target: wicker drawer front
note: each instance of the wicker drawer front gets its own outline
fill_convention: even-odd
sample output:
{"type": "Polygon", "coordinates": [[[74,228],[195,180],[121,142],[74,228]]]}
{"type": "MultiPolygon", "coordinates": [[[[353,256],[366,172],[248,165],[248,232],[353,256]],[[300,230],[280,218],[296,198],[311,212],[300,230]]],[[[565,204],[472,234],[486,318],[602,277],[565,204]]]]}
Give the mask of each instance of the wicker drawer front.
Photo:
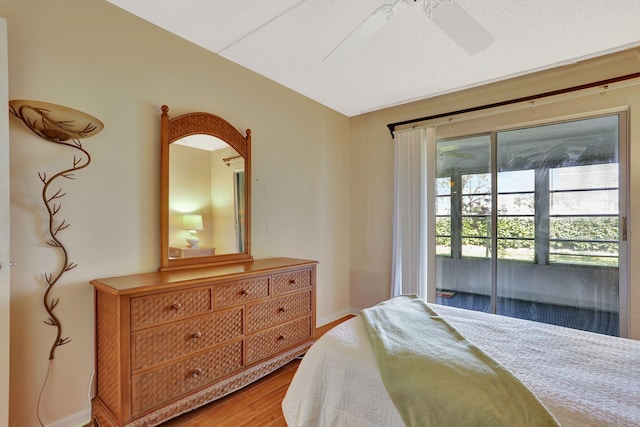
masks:
{"type": "Polygon", "coordinates": [[[243,281],[232,282],[215,286],[214,291],[215,304],[216,308],[220,308],[239,304],[250,301],[269,297],[269,277],[260,277],[258,278],[250,279],[243,281]]]}
{"type": "Polygon", "coordinates": [[[243,312],[242,308],[238,308],[195,319],[170,324],[152,329],[147,329],[132,333],[132,362],[133,370],[137,371],[167,360],[194,352],[243,335],[243,312]]]}
{"type": "Polygon", "coordinates": [[[278,274],[272,276],[272,288],[273,296],[292,291],[311,287],[311,270],[304,270],[300,271],[297,271],[278,274]]]}
{"type": "Polygon", "coordinates": [[[176,397],[205,385],[216,379],[242,368],[242,340],[214,349],[206,353],[145,374],[134,375],[132,379],[132,416],[136,416],[145,411],[176,397]]]}
{"type": "Polygon", "coordinates": [[[252,363],[276,353],[292,347],[299,343],[307,340],[312,337],[311,330],[311,317],[307,317],[261,333],[251,336],[247,338],[247,364],[252,363]]]}
{"type": "Polygon", "coordinates": [[[267,302],[251,305],[247,307],[247,334],[253,333],[266,328],[289,321],[296,318],[311,314],[311,292],[303,292],[284,297],[278,298],[267,302]]]}
{"type": "Polygon", "coordinates": [[[212,309],[211,300],[211,287],[204,287],[178,292],[169,292],[151,296],[134,298],[131,301],[131,328],[135,329],[189,316],[199,314],[204,314],[212,309]]]}

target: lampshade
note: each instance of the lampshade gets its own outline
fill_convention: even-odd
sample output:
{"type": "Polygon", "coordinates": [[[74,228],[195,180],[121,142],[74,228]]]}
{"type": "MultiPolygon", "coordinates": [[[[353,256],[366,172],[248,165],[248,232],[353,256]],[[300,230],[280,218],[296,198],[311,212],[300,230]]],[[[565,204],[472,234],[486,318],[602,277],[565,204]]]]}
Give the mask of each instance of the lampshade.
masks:
{"type": "Polygon", "coordinates": [[[99,132],[104,128],[104,124],[98,119],[80,111],[59,105],[39,101],[27,100],[13,100],[9,102],[10,109],[10,113],[22,120],[25,125],[32,131],[39,136],[47,140],[54,142],[64,142],[70,140],[75,140],[92,136],[99,132]]]}
{"type": "Polygon", "coordinates": [[[202,216],[198,214],[183,214],[183,224],[182,228],[188,230],[194,230],[198,231],[203,230],[203,223],[202,216]]]}

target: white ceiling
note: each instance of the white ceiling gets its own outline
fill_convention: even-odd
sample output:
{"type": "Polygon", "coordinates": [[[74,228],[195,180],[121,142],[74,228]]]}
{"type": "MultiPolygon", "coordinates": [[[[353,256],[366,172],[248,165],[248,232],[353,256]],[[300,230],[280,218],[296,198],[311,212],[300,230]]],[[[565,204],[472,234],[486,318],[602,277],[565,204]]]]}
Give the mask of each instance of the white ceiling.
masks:
{"type": "Polygon", "coordinates": [[[565,64],[640,45],[640,0],[454,0],[494,36],[496,42],[479,54],[469,55],[457,45],[423,13],[421,7],[400,2],[393,18],[363,44],[346,55],[332,55],[322,61],[353,29],[378,7],[396,0],[108,0],[108,1],[165,29],[348,116],[359,114],[565,64]]]}

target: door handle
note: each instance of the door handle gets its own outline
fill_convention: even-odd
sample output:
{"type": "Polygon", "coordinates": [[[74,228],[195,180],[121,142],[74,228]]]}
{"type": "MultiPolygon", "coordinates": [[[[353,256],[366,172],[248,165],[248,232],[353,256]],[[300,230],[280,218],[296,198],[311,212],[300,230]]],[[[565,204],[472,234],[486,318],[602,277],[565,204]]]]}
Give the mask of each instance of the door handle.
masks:
{"type": "MultiPolygon", "coordinates": [[[[12,267],[13,266],[13,262],[11,261],[9,261],[9,267],[12,267]]],[[[2,269],[3,265],[4,264],[0,263],[0,270],[2,269]]]]}

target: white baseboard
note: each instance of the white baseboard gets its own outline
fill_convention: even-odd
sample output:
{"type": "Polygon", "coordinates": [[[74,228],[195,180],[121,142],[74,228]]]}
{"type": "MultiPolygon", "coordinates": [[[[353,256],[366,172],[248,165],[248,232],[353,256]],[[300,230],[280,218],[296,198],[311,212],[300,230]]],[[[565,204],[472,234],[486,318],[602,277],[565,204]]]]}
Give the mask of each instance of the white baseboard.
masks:
{"type": "Polygon", "coordinates": [[[316,327],[320,327],[327,324],[349,315],[358,315],[361,311],[358,309],[350,308],[319,319],[316,319],[316,327]]]}
{"type": "Polygon", "coordinates": [[[88,408],[82,411],[51,423],[47,423],[46,427],[81,427],[86,425],[90,423],[91,419],[91,410],[92,409],[88,408]]]}

